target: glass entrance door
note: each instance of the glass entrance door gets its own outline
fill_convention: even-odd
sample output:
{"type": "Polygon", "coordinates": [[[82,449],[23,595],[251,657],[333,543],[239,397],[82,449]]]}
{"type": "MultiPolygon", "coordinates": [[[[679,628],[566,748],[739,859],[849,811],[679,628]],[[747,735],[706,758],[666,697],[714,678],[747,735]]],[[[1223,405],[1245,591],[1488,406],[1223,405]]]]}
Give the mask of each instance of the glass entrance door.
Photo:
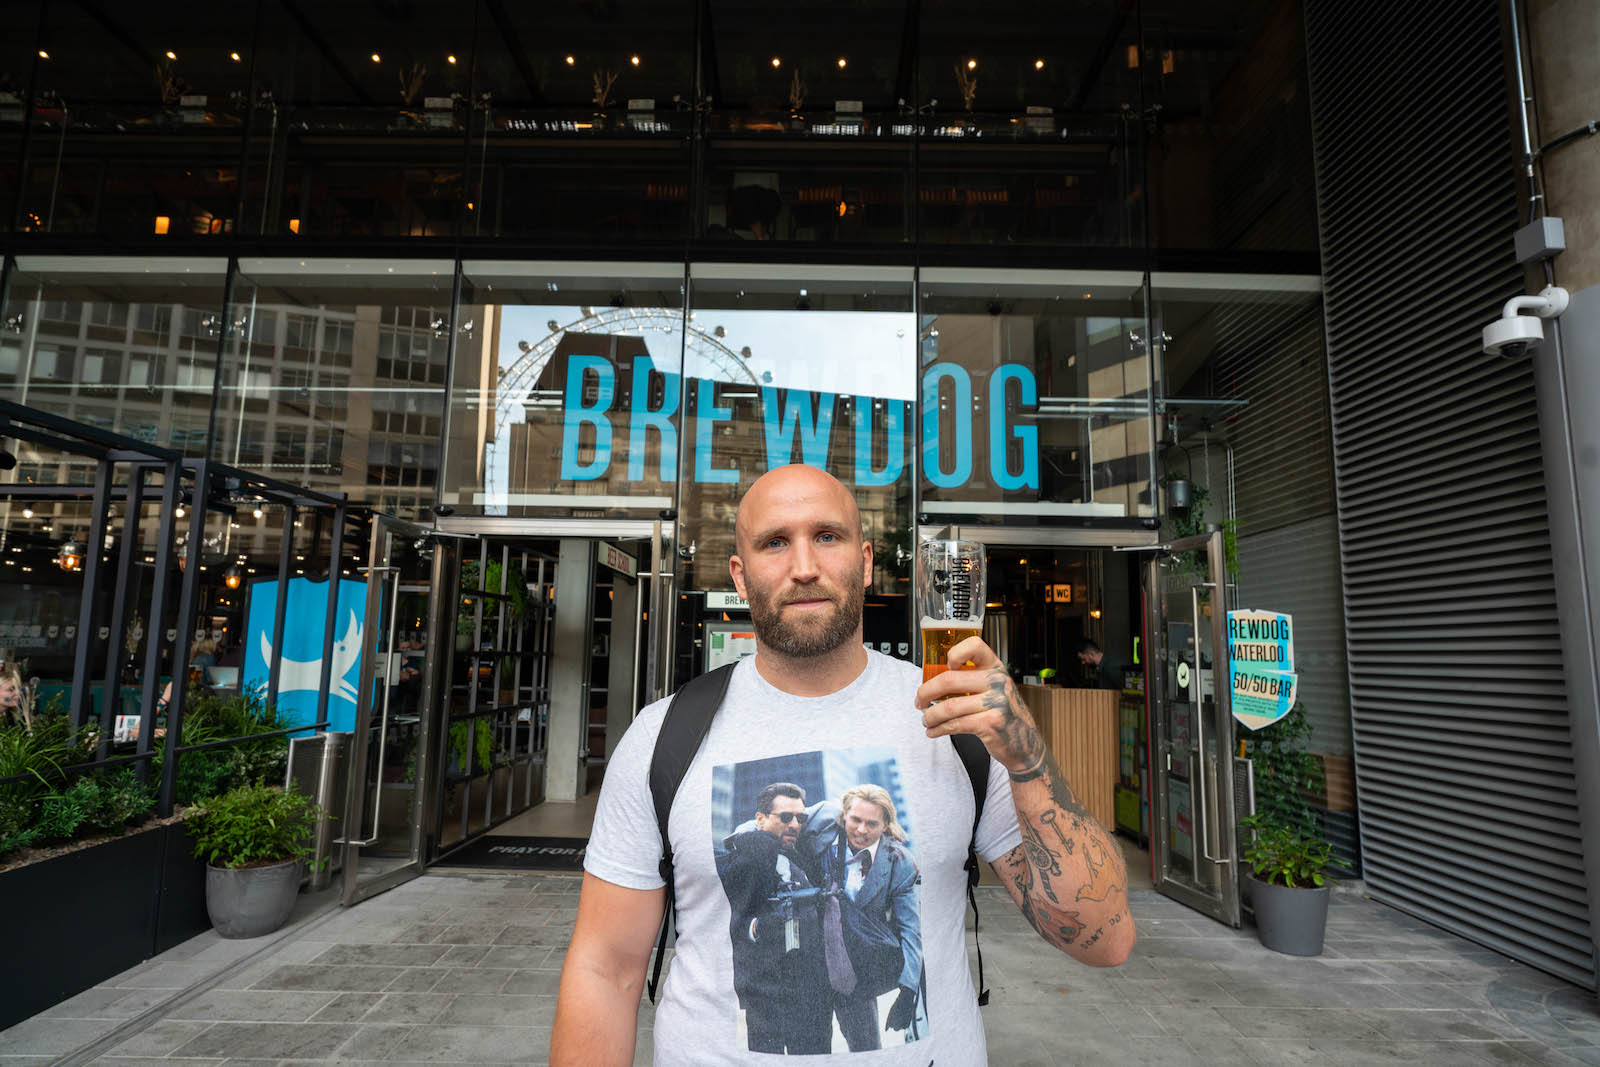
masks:
{"type": "Polygon", "coordinates": [[[426,713],[438,671],[441,639],[430,610],[430,590],[438,585],[438,570],[449,563],[427,530],[379,513],[372,521],[365,581],[367,586],[355,728],[350,744],[350,786],[343,828],[343,902],[348,905],[413,878],[422,870],[422,792],[431,722],[426,713]]]}
{"type": "Polygon", "coordinates": [[[1147,640],[1151,651],[1148,673],[1151,725],[1150,754],[1153,766],[1152,834],[1156,889],[1221,921],[1239,926],[1240,910],[1235,799],[1234,727],[1229,705],[1223,534],[1219,531],[1169,543],[1146,567],[1147,640]]]}

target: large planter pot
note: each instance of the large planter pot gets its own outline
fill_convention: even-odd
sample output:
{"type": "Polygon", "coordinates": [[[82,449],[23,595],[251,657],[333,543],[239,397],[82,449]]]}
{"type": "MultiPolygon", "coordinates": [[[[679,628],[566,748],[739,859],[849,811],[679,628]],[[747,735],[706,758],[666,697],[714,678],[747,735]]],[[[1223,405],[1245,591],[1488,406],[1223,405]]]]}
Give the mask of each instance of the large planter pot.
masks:
{"type": "Polygon", "coordinates": [[[294,906],[302,877],[301,865],[298,859],[268,866],[233,869],[208,866],[206,876],[206,907],[214,928],[223,938],[238,939],[264,936],[280,928],[287,920],[294,906]]]}
{"type": "Polygon", "coordinates": [[[1290,888],[1268,883],[1246,872],[1259,940],[1264,946],[1281,953],[1299,956],[1319,956],[1323,950],[1330,889],[1327,885],[1319,888],[1290,888]]]}

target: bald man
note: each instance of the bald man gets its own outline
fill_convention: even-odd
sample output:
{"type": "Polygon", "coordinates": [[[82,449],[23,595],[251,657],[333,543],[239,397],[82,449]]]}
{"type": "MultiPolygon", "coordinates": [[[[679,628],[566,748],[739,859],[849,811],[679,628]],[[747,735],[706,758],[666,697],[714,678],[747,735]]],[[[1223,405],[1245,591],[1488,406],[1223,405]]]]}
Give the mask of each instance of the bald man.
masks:
{"type": "MultiPolygon", "coordinates": [[[[727,866],[720,844],[746,814],[759,786],[781,779],[825,797],[857,784],[881,786],[892,797],[919,880],[918,964],[879,932],[894,916],[873,913],[874,879],[890,877],[869,846],[837,835],[839,855],[820,865],[813,849],[793,850],[812,890],[771,901],[786,914],[782,947],[789,953],[821,952],[827,966],[805,970],[776,999],[808,1018],[839,997],[870,998],[883,1021],[873,1064],[986,1063],[984,1032],[968,970],[964,929],[966,858],[973,813],[970,781],[947,735],[973,733],[991,754],[990,787],[975,845],[1044,942],[1091,966],[1114,966],[1125,960],[1135,940],[1120,852],[1071,792],[998,656],[976,637],[953,647],[948,671],[923,684],[918,668],[863,648],[861,614],[874,560],[852,495],[826,472],[799,465],[773,469],[753,483],[740,504],[729,574],[751,607],[758,653],[734,668],[726,697],[676,796],[668,826],[676,862],[676,949],[652,1031],[655,1064],[746,1064],[754,1051],[809,1052],[807,1063],[851,1063],[846,1037],[835,1027],[827,1048],[765,1046],[734,991],[732,938],[742,936],[718,872],[727,866]]],[[[651,948],[664,913],[665,887],[658,868],[662,848],[646,777],[668,700],[641,711],[609,763],[588,848],[577,918],[561,979],[551,1050],[552,1065],[632,1064],[639,1004],[651,948]]]]}

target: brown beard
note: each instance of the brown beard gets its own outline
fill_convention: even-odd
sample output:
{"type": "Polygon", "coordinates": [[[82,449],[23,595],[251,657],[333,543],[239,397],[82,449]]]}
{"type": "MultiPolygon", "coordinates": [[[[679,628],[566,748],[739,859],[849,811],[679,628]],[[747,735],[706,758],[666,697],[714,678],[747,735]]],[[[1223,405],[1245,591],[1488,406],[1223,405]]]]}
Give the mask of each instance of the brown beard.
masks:
{"type": "Polygon", "coordinates": [[[820,623],[820,627],[793,625],[783,620],[781,610],[784,605],[747,575],[746,582],[754,628],[761,643],[782,655],[797,658],[812,658],[832,652],[854,636],[861,621],[864,603],[864,581],[853,569],[845,583],[843,604],[818,589],[799,599],[831,599],[834,606],[831,615],[820,623]]]}

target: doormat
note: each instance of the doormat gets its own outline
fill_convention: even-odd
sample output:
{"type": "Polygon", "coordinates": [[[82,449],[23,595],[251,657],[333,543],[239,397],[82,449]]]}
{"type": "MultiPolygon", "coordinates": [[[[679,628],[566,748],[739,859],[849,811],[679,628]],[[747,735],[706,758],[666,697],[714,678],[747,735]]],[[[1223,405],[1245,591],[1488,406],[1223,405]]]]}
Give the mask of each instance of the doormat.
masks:
{"type": "Polygon", "coordinates": [[[581,871],[588,838],[506,836],[490,836],[486,835],[443,857],[437,865],[482,868],[500,868],[581,871]]]}

